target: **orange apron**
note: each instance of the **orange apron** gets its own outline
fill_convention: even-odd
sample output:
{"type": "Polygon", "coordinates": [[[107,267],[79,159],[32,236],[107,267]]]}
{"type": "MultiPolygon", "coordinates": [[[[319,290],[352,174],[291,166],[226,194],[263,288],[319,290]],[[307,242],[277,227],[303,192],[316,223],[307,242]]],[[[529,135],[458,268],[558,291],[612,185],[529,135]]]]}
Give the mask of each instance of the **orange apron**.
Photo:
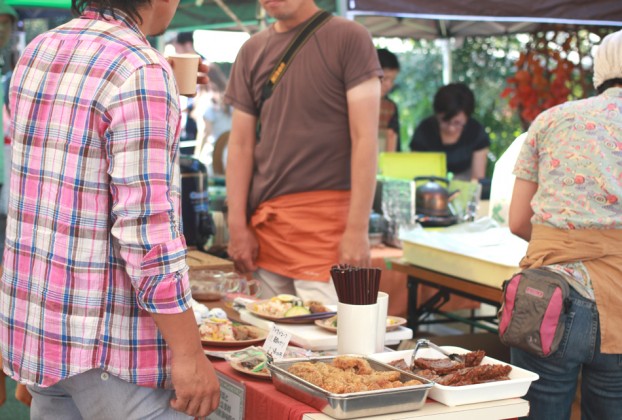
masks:
{"type": "Polygon", "coordinates": [[[259,255],[255,264],[264,269],[294,279],[328,282],[330,278],[330,268],[338,263],[339,247],[346,225],[350,202],[350,191],[313,191],[280,196],[262,203],[251,217],[251,225],[259,243],[259,255]]]}

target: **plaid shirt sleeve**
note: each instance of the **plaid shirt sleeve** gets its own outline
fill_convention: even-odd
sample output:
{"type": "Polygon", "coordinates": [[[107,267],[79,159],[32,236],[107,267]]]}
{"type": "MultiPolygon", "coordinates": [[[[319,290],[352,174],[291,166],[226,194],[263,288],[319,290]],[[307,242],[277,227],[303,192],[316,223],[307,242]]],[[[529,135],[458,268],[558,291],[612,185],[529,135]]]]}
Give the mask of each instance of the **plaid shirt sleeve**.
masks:
{"type": "Polygon", "coordinates": [[[110,123],[107,134],[108,138],[109,173],[111,178],[112,214],[112,235],[136,293],[138,304],[142,309],[156,313],[178,313],[190,308],[190,296],[185,258],[185,244],[180,221],[180,184],[178,155],[179,107],[175,84],[172,79],[170,69],[155,65],[147,65],[141,67],[128,78],[111,100],[108,113],[110,123]]]}

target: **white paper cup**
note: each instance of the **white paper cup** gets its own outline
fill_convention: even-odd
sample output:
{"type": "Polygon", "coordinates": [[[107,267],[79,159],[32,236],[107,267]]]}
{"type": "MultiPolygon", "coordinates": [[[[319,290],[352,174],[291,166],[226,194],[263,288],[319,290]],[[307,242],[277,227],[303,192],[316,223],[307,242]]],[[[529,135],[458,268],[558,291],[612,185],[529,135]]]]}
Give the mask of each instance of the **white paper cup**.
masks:
{"type": "Polygon", "coordinates": [[[180,94],[186,96],[192,97],[196,95],[197,91],[197,81],[198,69],[200,58],[199,54],[171,54],[167,56],[171,63],[180,94]]]}
{"type": "Polygon", "coordinates": [[[386,322],[388,314],[388,310],[389,296],[387,293],[379,291],[377,299],[378,311],[377,325],[376,330],[376,337],[375,352],[379,353],[384,351],[385,344],[386,326],[386,322]]]}
{"type": "Polygon", "coordinates": [[[376,343],[376,331],[378,320],[378,304],[364,305],[352,305],[339,302],[337,312],[338,316],[337,321],[337,341],[339,354],[356,354],[367,355],[375,353],[376,343]]]}

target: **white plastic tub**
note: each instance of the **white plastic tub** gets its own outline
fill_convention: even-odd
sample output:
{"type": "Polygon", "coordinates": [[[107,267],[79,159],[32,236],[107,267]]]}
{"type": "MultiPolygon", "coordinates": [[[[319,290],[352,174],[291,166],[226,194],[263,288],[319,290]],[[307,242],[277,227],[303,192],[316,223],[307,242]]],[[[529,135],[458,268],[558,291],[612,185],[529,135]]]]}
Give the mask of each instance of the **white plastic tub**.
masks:
{"type": "MultiPolygon", "coordinates": [[[[538,375],[530,371],[511,365],[512,369],[509,375],[510,380],[491,382],[480,384],[460,386],[446,386],[435,384],[430,391],[428,397],[447,406],[454,406],[521,397],[526,394],[532,382],[538,379],[538,375]]],[[[404,360],[410,365],[413,353],[413,349],[401,351],[388,352],[373,354],[368,358],[385,363],[389,363],[396,360],[404,360]]],[[[417,357],[430,358],[445,358],[442,354],[430,348],[418,349],[417,357]]],[[[470,351],[459,347],[449,346],[442,346],[447,352],[462,354],[470,351]]],[[[486,356],[481,364],[508,364],[486,356]]]]}
{"type": "Polygon", "coordinates": [[[489,219],[482,219],[472,223],[466,223],[442,229],[431,230],[418,228],[400,234],[403,248],[403,258],[411,264],[489,286],[501,288],[503,281],[509,278],[519,270],[518,266],[527,249],[527,242],[510,233],[508,228],[493,227],[488,224],[495,224],[489,219]]]}

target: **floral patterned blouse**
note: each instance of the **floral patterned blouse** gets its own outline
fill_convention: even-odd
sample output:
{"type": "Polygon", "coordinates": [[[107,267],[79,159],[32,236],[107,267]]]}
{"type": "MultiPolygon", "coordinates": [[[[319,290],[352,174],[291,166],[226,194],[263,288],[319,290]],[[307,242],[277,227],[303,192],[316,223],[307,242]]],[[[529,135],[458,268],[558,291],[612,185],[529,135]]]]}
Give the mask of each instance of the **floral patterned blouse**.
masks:
{"type": "MultiPolygon", "coordinates": [[[[586,99],[564,103],[540,114],[530,127],[527,138],[519,154],[513,173],[519,178],[538,183],[538,188],[530,203],[535,215],[531,219],[533,224],[542,224],[562,229],[622,229],[622,88],[610,88],[600,95],[586,99]]],[[[589,278],[582,262],[553,267],[564,272],[585,286],[588,297],[593,297],[589,278]]]]}
{"type": "Polygon", "coordinates": [[[600,95],[583,100],[568,102],[548,110],[539,115],[530,127],[527,138],[521,150],[513,173],[519,178],[538,183],[538,189],[531,202],[534,213],[532,224],[543,224],[562,229],[622,229],[622,88],[610,88],[600,95]]]}

